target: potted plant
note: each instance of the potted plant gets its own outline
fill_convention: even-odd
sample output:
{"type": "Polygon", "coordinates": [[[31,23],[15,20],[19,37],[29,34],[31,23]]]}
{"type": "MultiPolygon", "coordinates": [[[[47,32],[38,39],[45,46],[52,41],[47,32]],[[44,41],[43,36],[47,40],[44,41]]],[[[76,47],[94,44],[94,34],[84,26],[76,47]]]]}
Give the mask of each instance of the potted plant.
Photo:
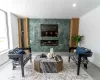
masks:
{"type": "Polygon", "coordinates": [[[77,45],[81,46],[80,42],[82,41],[84,36],[78,35],[74,36],[72,36],[72,41],[77,45]]]}

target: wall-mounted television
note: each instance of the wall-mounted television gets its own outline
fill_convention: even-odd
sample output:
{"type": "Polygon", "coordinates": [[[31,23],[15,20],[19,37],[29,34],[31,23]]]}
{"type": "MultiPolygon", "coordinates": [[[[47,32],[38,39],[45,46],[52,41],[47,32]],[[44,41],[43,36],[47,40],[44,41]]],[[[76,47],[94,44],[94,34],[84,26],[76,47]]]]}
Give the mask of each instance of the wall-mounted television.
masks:
{"type": "Polygon", "coordinates": [[[41,24],[41,37],[57,37],[58,35],[58,24],[41,24]]]}

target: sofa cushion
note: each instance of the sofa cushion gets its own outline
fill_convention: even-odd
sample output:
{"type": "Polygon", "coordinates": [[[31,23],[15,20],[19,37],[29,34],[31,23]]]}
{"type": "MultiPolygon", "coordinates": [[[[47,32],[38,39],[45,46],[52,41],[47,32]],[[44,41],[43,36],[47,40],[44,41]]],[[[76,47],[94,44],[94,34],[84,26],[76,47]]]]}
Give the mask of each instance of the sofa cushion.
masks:
{"type": "Polygon", "coordinates": [[[90,51],[90,50],[83,47],[77,47],[76,52],[78,54],[84,54],[92,51],[90,51]]]}

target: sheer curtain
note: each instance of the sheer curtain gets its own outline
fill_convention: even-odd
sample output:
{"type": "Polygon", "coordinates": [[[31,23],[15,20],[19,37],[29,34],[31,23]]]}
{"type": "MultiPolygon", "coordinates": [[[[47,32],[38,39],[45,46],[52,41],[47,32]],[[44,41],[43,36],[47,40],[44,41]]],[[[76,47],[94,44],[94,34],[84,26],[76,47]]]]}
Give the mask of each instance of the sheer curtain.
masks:
{"type": "Polygon", "coordinates": [[[7,29],[7,19],[6,21],[7,17],[6,19],[7,15],[6,17],[6,12],[5,12],[1,10],[0,11],[0,52],[4,51],[8,49],[8,42],[7,29]]]}

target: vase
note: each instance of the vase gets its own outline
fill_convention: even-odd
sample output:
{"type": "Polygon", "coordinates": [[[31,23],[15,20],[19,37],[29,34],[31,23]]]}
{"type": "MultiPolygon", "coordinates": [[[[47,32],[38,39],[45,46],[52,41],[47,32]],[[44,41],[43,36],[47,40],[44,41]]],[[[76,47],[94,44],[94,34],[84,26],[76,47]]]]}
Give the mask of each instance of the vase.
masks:
{"type": "Polygon", "coordinates": [[[52,58],[52,54],[50,53],[48,53],[47,56],[48,59],[51,59],[52,58]]]}

